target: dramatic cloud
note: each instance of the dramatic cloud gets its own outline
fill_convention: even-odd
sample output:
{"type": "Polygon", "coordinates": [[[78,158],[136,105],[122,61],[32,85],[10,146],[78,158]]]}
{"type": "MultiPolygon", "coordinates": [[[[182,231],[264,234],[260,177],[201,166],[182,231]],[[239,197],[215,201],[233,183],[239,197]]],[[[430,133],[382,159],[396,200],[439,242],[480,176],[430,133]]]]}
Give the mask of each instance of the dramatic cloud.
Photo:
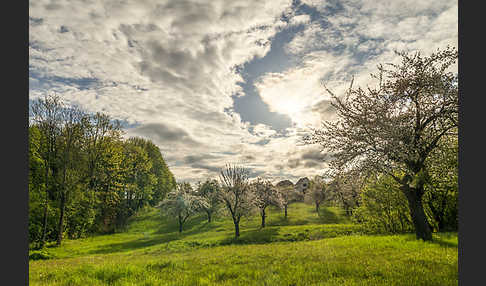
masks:
{"type": "Polygon", "coordinates": [[[197,146],[201,144],[196,141],[183,129],[178,127],[170,126],[160,123],[149,123],[133,129],[132,128],[131,133],[139,136],[148,138],[160,144],[169,145],[176,144],[180,144],[186,146],[197,146]]]}
{"type": "Polygon", "coordinates": [[[29,2],[29,87],[31,100],[50,92],[58,93],[69,103],[78,105],[92,112],[101,111],[127,123],[126,136],[141,136],[150,139],[159,146],[170,168],[179,180],[195,181],[217,176],[220,169],[227,163],[243,164],[251,169],[252,176],[263,175],[273,180],[289,179],[295,182],[298,178],[322,172],[329,158],[315,146],[301,146],[300,137],[307,127],[319,125],[322,120],[333,120],[335,116],[323,84],[334,92],[342,94],[353,76],[356,84],[366,85],[377,64],[397,60],[393,50],[421,51],[426,54],[448,45],[457,46],[457,1],[317,1],[313,0],[237,1],[216,0],[212,1],[167,0],[159,1],[56,1],[41,0],[29,2]]]}

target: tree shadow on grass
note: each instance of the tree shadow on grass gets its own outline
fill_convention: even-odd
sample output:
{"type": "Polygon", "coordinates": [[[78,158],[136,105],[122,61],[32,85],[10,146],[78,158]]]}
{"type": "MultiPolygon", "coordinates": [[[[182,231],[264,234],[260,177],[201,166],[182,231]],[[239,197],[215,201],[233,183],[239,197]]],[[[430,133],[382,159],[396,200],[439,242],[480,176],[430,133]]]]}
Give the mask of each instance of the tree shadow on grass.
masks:
{"type": "Polygon", "coordinates": [[[182,237],[176,233],[154,237],[150,239],[145,238],[141,238],[124,242],[116,243],[109,244],[100,246],[96,249],[88,252],[87,254],[105,254],[112,253],[129,251],[137,249],[151,246],[159,244],[165,243],[176,240],[178,240],[182,237]]]}
{"type": "Polygon", "coordinates": [[[445,240],[454,236],[454,234],[450,233],[439,233],[436,235],[434,235],[432,240],[431,243],[437,244],[443,247],[448,247],[457,248],[459,243],[455,242],[445,240]]]}
{"type": "MultiPolygon", "coordinates": [[[[456,242],[447,241],[447,239],[449,239],[455,235],[457,235],[458,234],[450,233],[442,233],[438,232],[440,233],[434,233],[431,241],[427,241],[426,243],[430,243],[439,245],[443,247],[447,247],[458,248],[458,243],[456,242]]],[[[410,231],[411,232],[402,233],[400,234],[404,234],[407,236],[403,239],[406,241],[411,241],[409,242],[416,241],[422,241],[421,239],[417,238],[414,232],[410,231]]]]}
{"type": "Polygon", "coordinates": [[[310,215],[303,218],[296,219],[292,217],[285,218],[284,216],[270,217],[267,222],[267,226],[292,226],[296,225],[319,224],[329,224],[350,223],[346,220],[339,216],[334,212],[326,208],[321,208],[318,216],[314,209],[308,210],[310,215]]]}
{"type": "Polygon", "coordinates": [[[169,223],[162,227],[156,232],[140,238],[128,241],[103,245],[94,250],[89,252],[88,254],[104,254],[109,253],[130,251],[155,245],[179,240],[191,235],[192,235],[207,231],[219,226],[206,221],[203,223],[206,219],[202,216],[198,216],[187,222],[184,226],[182,234],[178,232],[178,224],[169,222],[169,223]]]}
{"type": "MultiPolygon", "coordinates": [[[[183,226],[183,233],[190,231],[191,233],[204,232],[218,227],[218,224],[214,222],[208,223],[206,216],[202,215],[198,215],[188,220],[183,226]]],[[[166,217],[164,218],[165,222],[158,229],[154,234],[165,234],[174,232],[178,232],[179,227],[178,223],[176,219],[171,219],[166,217]]]]}
{"type": "Polygon", "coordinates": [[[240,232],[240,238],[234,238],[234,233],[230,236],[224,239],[219,243],[220,245],[241,244],[262,244],[274,242],[274,237],[278,235],[278,228],[272,227],[270,228],[266,227],[262,228],[250,230],[244,230],[240,232]]]}
{"type": "Polygon", "coordinates": [[[319,214],[318,221],[321,223],[335,224],[345,222],[345,219],[344,219],[336,214],[336,213],[328,209],[328,208],[323,207],[319,209],[319,214]]]}
{"type": "Polygon", "coordinates": [[[436,239],[434,238],[431,242],[435,244],[437,244],[443,247],[448,247],[457,248],[458,246],[458,244],[456,243],[440,240],[441,239],[436,239]]]}
{"type": "MultiPolygon", "coordinates": [[[[180,233],[176,232],[162,234],[152,238],[141,238],[129,241],[109,244],[101,246],[94,250],[89,252],[88,254],[103,254],[119,252],[124,252],[134,250],[151,246],[180,240],[188,236],[200,233],[201,229],[206,230],[216,226],[212,226],[207,222],[201,225],[197,225],[189,230],[180,233]]],[[[234,244],[261,244],[270,243],[276,241],[274,237],[278,235],[278,228],[259,228],[261,229],[242,230],[239,238],[235,238],[233,233],[223,240],[213,242],[214,246],[220,246],[234,244]]],[[[188,245],[198,245],[198,243],[196,242],[187,241],[188,245]]]]}

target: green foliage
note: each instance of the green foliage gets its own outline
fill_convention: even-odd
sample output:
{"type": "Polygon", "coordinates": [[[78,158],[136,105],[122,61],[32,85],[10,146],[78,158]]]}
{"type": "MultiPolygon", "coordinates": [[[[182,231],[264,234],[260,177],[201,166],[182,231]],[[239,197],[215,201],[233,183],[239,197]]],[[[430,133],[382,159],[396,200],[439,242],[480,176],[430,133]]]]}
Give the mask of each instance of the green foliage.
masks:
{"type": "Polygon", "coordinates": [[[208,180],[203,183],[198,182],[198,185],[196,190],[196,194],[204,198],[207,204],[201,206],[201,210],[207,213],[208,218],[208,222],[211,222],[212,216],[217,213],[220,209],[221,205],[221,201],[219,197],[220,189],[221,188],[217,180],[208,180]]]}
{"type": "Polygon", "coordinates": [[[150,168],[150,173],[155,177],[154,179],[156,182],[153,188],[151,198],[149,201],[150,205],[154,206],[164,199],[168,192],[169,192],[176,187],[176,183],[175,179],[173,175],[166,164],[163,158],[159,148],[155,144],[148,140],[138,137],[133,137],[129,139],[131,143],[142,148],[146,153],[149,159],[152,164],[150,168]]]}
{"type": "Polygon", "coordinates": [[[78,108],[65,106],[60,96],[50,95],[33,103],[32,107],[33,119],[29,125],[29,239],[31,248],[42,247],[49,241],[56,240],[59,245],[64,237],[79,238],[96,233],[111,233],[125,228],[127,219],[145,206],[158,204],[175,183],[174,177],[165,164],[159,149],[151,141],[139,138],[123,139],[120,124],[103,113],[87,114],[78,108]]]}
{"type": "MultiPolygon", "coordinates": [[[[427,162],[427,173],[420,171],[410,184],[415,184],[419,181],[423,181],[425,191],[422,202],[427,216],[427,221],[434,231],[457,231],[458,227],[458,144],[457,137],[448,136],[442,138],[436,151],[431,154],[427,162]]],[[[370,231],[381,233],[393,233],[408,232],[413,230],[413,226],[408,205],[407,199],[400,188],[400,184],[390,176],[382,175],[371,181],[361,190],[360,200],[361,204],[354,215],[354,219],[363,224],[370,231]]],[[[404,175],[396,173],[396,178],[404,175]]]]}
{"type": "Polygon", "coordinates": [[[29,260],[44,260],[56,258],[51,254],[47,252],[47,251],[43,249],[44,250],[39,250],[29,251],[29,260]]]}
{"type": "Polygon", "coordinates": [[[179,227],[179,232],[182,232],[183,225],[189,217],[195,214],[199,210],[203,208],[209,208],[209,204],[205,198],[197,195],[194,191],[189,183],[178,183],[173,191],[169,192],[168,196],[161,204],[161,210],[166,214],[172,217],[176,217],[178,219],[179,227]]]}
{"type": "Polygon", "coordinates": [[[437,231],[457,231],[458,227],[458,137],[448,136],[439,142],[439,146],[436,151],[432,154],[427,163],[429,171],[429,179],[425,185],[424,204],[425,209],[430,218],[433,229],[437,231]]]}
{"type": "Polygon", "coordinates": [[[378,177],[376,181],[371,181],[362,189],[361,196],[361,205],[355,211],[353,217],[355,220],[363,224],[368,231],[379,233],[395,233],[408,232],[413,230],[413,225],[411,221],[407,200],[403,192],[399,189],[400,185],[389,176],[383,175],[378,177]]]}
{"type": "Polygon", "coordinates": [[[316,209],[316,213],[320,214],[319,213],[319,206],[325,201],[327,192],[327,187],[322,177],[320,176],[316,176],[310,180],[309,183],[309,187],[305,195],[304,200],[305,201],[314,204],[316,209]]]}

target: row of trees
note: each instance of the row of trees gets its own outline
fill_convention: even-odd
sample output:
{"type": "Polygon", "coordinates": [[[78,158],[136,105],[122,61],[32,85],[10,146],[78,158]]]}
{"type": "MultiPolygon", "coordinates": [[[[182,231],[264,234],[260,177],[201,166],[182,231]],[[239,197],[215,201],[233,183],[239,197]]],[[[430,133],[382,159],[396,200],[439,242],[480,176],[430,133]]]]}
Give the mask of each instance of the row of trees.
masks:
{"type": "MultiPolygon", "coordinates": [[[[183,232],[183,225],[191,216],[202,212],[206,214],[209,224],[215,214],[222,211],[231,218],[234,224],[236,237],[240,236],[240,221],[242,217],[258,213],[261,219],[261,228],[265,227],[267,214],[266,209],[270,206],[275,206],[284,210],[285,219],[287,218],[289,205],[294,202],[304,202],[314,205],[317,216],[323,203],[343,208],[345,214],[364,226],[367,230],[377,233],[401,233],[415,230],[407,201],[395,180],[389,175],[377,173],[366,176],[354,170],[326,180],[320,176],[313,176],[304,190],[299,189],[289,180],[280,181],[274,186],[271,182],[260,177],[250,181],[248,177],[248,169],[236,166],[228,166],[221,171],[220,180],[207,180],[203,183],[199,182],[194,189],[189,183],[180,183],[161,204],[163,213],[178,219],[179,232],[183,232]]],[[[458,225],[457,220],[457,140],[447,137],[440,142],[441,148],[437,149],[429,163],[431,180],[425,185],[424,207],[429,227],[435,231],[457,230],[458,225]]]]}
{"type": "Polygon", "coordinates": [[[179,183],[174,190],[169,193],[167,197],[161,204],[162,213],[178,219],[179,232],[183,232],[183,225],[191,215],[201,212],[207,213],[208,222],[211,222],[213,215],[222,209],[232,219],[235,229],[235,237],[240,237],[240,221],[244,217],[258,212],[261,219],[261,228],[265,227],[267,215],[266,209],[270,206],[275,206],[284,210],[285,218],[287,218],[289,204],[298,201],[308,201],[316,204],[316,212],[319,213],[319,206],[325,199],[325,184],[321,177],[317,176],[313,179],[306,193],[297,190],[290,181],[282,181],[274,186],[269,180],[259,177],[249,181],[249,170],[243,167],[227,165],[220,173],[220,180],[207,180],[203,183],[199,182],[195,189],[188,183],[179,183]]]}
{"type": "Polygon", "coordinates": [[[49,95],[33,102],[31,106],[31,116],[29,124],[29,241],[42,248],[47,241],[55,241],[59,246],[65,234],[71,238],[78,238],[90,233],[111,232],[123,227],[128,217],[144,206],[158,204],[175,185],[175,180],[162,157],[159,148],[150,141],[140,138],[123,139],[123,133],[119,122],[113,120],[107,115],[101,113],[89,114],[74,106],[67,106],[57,95],[49,95]]]}

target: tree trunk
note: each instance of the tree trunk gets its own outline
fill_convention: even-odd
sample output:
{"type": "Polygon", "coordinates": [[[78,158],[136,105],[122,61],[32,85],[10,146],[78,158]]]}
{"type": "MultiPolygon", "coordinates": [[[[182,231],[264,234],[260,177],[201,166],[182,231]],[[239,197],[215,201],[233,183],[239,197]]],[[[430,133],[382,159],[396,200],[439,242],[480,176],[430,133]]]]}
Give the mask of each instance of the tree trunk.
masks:
{"type": "Polygon", "coordinates": [[[64,158],[63,178],[62,183],[62,188],[60,194],[60,216],[58,225],[58,229],[57,246],[60,246],[62,241],[64,222],[65,213],[66,197],[67,196],[66,189],[66,179],[67,173],[66,175],[67,169],[67,155],[65,155],[64,158]]]}
{"type": "Polygon", "coordinates": [[[64,222],[65,212],[66,195],[63,191],[63,193],[61,193],[60,204],[60,217],[59,219],[58,230],[57,245],[60,246],[62,241],[63,233],[64,222]]]}
{"type": "Polygon", "coordinates": [[[444,231],[444,229],[446,226],[446,221],[445,214],[447,202],[447,192],[442,196],[441,207],[439,214],[437,217],[438,225],[438,231],[444,231]]]}
{"type": "Polygon", "coordinates": [[[418,189],[414,188],[409,188],[408,185],[404,191],[407,198],[409,205],[410,212],[415,229],[417,239],[421,239],[425,241],[429,241],[432,240],[432,233],[425,214],[422,203],[422,198],[423,190],[418,189]]]}
{"type": "Polygon", "coordinates": [[[261,227],[264,228],[265,226],[265,219],[266,215],[265,213],[265,209],[262,209],[261,216],[261,220],[262,218],[261,223],[261,227]]]}
{"type": "Polygon", "coordinates": [[[235,230],[235,236],[237,239],[240,235],[239,228],[239,221],[234,220],[235,230]]]}
{"type": "Polygon", "coordinates": [[[181,216],[179,214],[179,233],[182,233],[183,227],[182,229],[183,223],[181,216]]]}
{"type": "Polygon", "coordinates": [[[208,223],[211,223],[212,218],[211,217],[211,212],[208,211],[207,213],[208,219],[208,223]]]}
{"type": "Polygon", "coordinates": [[[41,240],[40,244],[40,248],[43,248],[45,243],[46,238],[47,226],[48,205],[49,200],[48,187],[48,173],[49,171],[47,163],[45,167],[46,168],[45,173],[45,201],[43,217],[43,223],[41,240]]]}
{"type": "Polygon", "coordinates": [[[287,218],[287,205],[284,206],[285,218],[287,218]]]}

